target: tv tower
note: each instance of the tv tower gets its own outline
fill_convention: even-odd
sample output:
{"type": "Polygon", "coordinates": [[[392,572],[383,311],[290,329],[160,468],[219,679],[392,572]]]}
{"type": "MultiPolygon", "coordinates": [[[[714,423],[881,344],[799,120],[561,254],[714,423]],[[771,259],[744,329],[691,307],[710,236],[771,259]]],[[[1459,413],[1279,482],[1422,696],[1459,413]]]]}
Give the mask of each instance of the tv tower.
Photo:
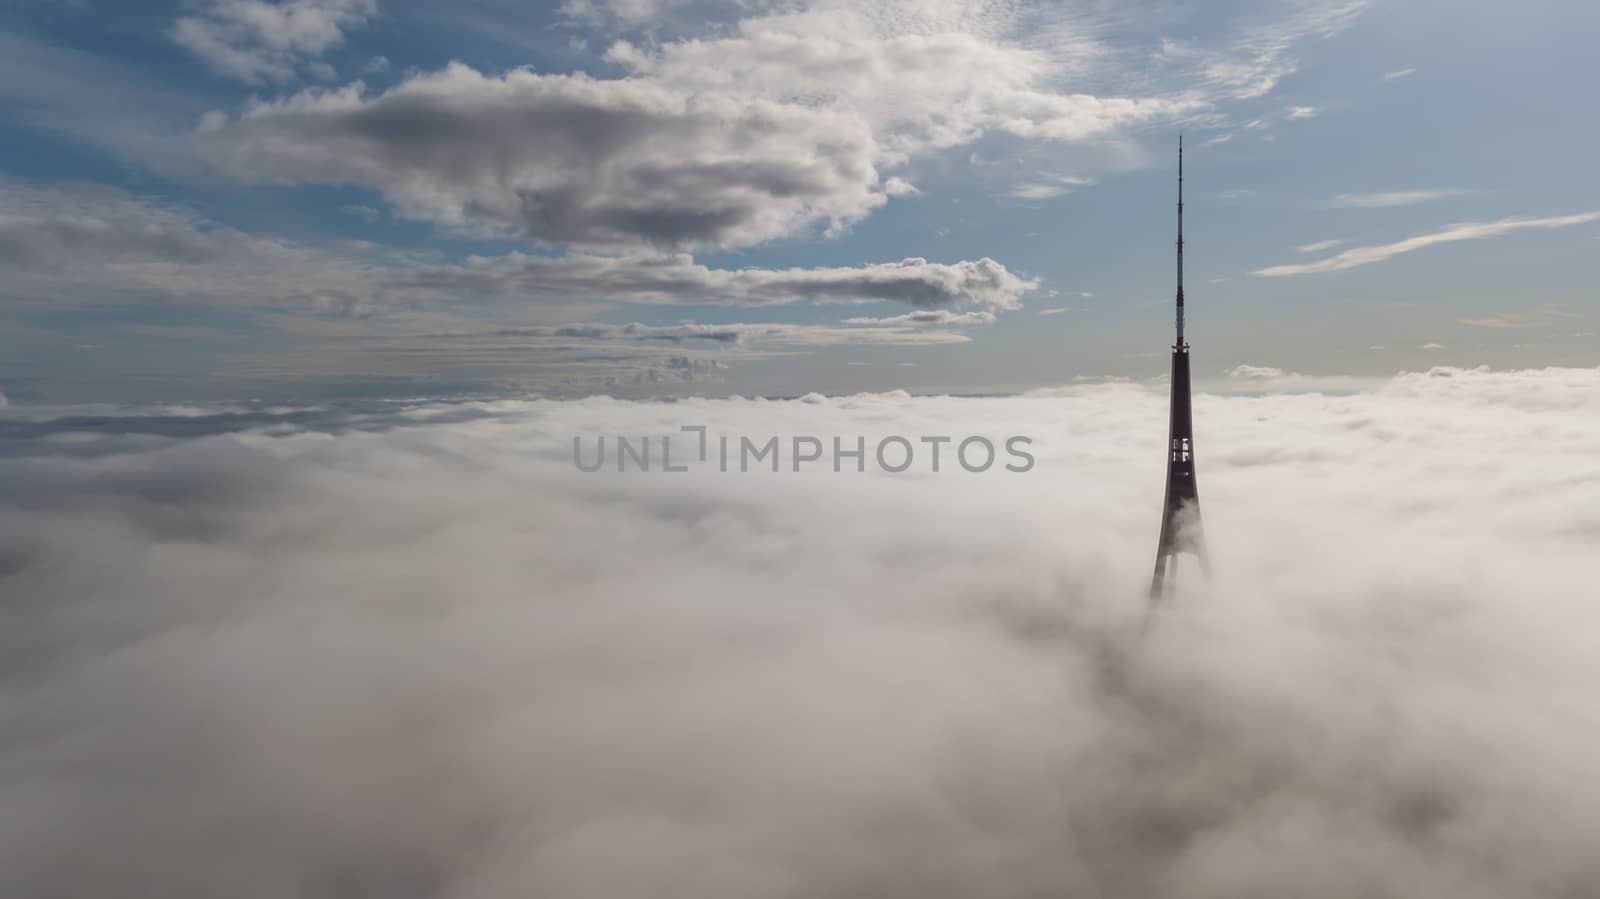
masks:
{"type": "Polygon", "coordinates": [[[1171,386],[1167,478],[1161,528],[1150,592],[1151,600],[1163,597],[1169,568],[1175,573],[1177,555],[1185,551],[1198,557],[1202,570],[1209,570],[1202,532],[1196,478],[1191,404],[1189,347],[1184,336],[1183,241],[1183,153],[1180,133],[1178,155],[1176,340],[1172,348],[1171,386]]]}

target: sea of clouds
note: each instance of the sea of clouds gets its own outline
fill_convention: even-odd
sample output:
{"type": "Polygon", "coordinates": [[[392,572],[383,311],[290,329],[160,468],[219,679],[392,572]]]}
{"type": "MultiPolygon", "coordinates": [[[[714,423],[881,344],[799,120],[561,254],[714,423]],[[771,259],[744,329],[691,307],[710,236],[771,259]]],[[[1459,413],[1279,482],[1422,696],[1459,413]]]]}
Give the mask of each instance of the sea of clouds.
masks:
{"type": "Polygon", "coordinates": [[[1151,618],[1144,601],[1159,523],[1166,399],[1160,385],[1086,384],[1006,399],[863,395],[794,401],[393,403],[295,408],[44,409],[13,403],[0,418],[0,893],[33,897],[447,897],[451,899],[874,899],[964,897],[1385,897],[1589,897],[1600,880],[1600,701],[1600,370],[1432,370],[1352,393],[1197,397],[1197,459],[1213,580],[1181,570],[1179,591],[1151,618]],[[686,424],[751,435],[1032,435],[1033,470],[790,471],[579,472],[571,460],[573,436],[667,434],[686,424]]]}

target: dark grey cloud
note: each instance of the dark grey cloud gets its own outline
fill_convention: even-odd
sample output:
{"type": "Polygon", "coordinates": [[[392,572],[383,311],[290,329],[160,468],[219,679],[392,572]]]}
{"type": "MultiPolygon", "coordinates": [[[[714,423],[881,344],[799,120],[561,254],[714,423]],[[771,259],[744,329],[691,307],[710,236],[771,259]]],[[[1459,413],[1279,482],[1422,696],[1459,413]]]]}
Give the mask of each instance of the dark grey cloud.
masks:
{"type": "Polygon", "coordinates": [[[992,311],[984,310],[969,312],[953,312],[947,309],[924,309],[900,315],[883,317],[859,317],[846,319],[845,324],[896,325],[971,325],[990,324],[994,322],[996,317],[992,311]]]}
{"type": "Polygon", "coordinates": [[[891,301],[923,308],[1014,308],[1038,282],[1018,275],[992,259],[938,263],[915,257],[892,263],[801,269],[712,269],[683,254],[536,256],[518,252],[448,265],[356,243],[323,247],[252,235],[212,222],[189,210],[99,187],[44,188],[0,182],[6,214],[0,217],[0,263],[12,276],[1,290],[16,298],[57,304],[90,301],[102,297],[254,305],[291,304],[350,314],[370,315],[466,295],[553,305],[576,302],[737,305],[891,301]]]}
{"type": "Polygon", "coordinates": [[[579,323],[575,324],[427,335],[431,338],[489,341],[525,338],[549,340],[656,342],[678,344],[698,341],[719,344],[798,345],[857,344],[911,345],[964,342],[968,339],[953,332],[901,327],[898,319],[885,319],[880,322],[869,320],[850,321],[843,326],[767,323],[692,324],[651,326],[638,323],[622,324],[579,323]],[[882,326],[854,327],[862,321],[882,326]]]}
{"type": "Polygon", "coordinates": [[[497,258],[475,258],[459,266],[434,266],[416,273],[410,283],[427,289],[478,292],[495,295],[566,296],[587,294],[632,302],[697,304],[766,305],[804,301],[817,303],[891,301],[926,309],[974,306],[995,309],[1011,309],[1039,282],[1017,275],[992,258],[943,264],[920,258],[859,266],[800,269],[712,269],[696,263],[688,255],[622,256],[571,254],[560,257],[541,257],[514,252],[497,258]]]}
{"type": "Polygon", "coordinates": [[[237,118],[213,118],[194,137],[218,169],[237,179],[256,182],[365,184],[381,189],[403,215],[428,218],[453,226],[505,229],[539,241],[596,245],[744,245],[791,234],[818,222],[840,229],[885,202],[875,164],[876,147],[865,124],[836,111],[727,96],[684,95],[644,80],[598,80],[580,76],[547,76],[520,69],[495,78],[456,63],[442,71],[410,79],[381,94],[369,97],[359,85],[253,105],[237,118]]]}

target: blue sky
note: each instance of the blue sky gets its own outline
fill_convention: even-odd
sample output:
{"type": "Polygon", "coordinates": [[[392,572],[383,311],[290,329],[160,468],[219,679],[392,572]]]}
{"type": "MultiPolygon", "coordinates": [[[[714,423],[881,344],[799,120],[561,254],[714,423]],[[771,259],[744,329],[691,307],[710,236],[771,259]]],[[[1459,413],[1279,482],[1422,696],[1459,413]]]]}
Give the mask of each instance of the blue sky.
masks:
{"type": "Polygon", "coordinates": [[[1311,376],[1376,375],[1444,363],[1504,367],[1597,364],[1594,264],[1600,253],[1600,182],[1593,161],[1596,8],[1592,3],[1290,2],[1108,4],[905,0],[882,4],[601,0],[546,5],[495,0],[193,0],[179,3],[11,2],[0,5],[0,390],[14,402],[470,393],[795,394],[814,390],[1013,391],[1085,377],[1159,377],[1170,338],[1174,144],[1181,129],[1187,144],[1190,332],[1201,375],[1224,383],[1271,369],[1311,376]]]}

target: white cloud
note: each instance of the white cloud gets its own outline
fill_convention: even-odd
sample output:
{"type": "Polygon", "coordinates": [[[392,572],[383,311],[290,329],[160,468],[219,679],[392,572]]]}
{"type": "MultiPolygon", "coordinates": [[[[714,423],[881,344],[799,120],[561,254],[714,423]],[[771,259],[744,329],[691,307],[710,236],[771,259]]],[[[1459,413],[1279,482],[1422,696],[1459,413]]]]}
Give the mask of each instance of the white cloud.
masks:
{"type": "Polygon", "coordinates": [[[793,234],[820,222],[833,229],[845,228],[883,203],[872,134],[861,122],[834,110],[753,99],[678,93],[652,79],[596,80],[581,76],[543,76],[522,69],[491,77],[455,63],[442,72],[414,77],[373,98],[359,84],[334,92],[309,92],[252,107],[236,121],[215,120],[195,136],[221,170],[248,181],[363,183],[381,189],[402,215],[458,226],[509,229],[535,241],[593,245],[738,246],[793,234]]]}
{"type": "Polygon", "coordinates": [[[1329,239],[1300,245],[1296,246],[1297,251],[1303,253],[1310,253],[1322,251],[1341,245],[1344,241],[1340,239],[1329,239]]]}
{"type": "Polygon", "coordinates": [[[1509,313],[1503,315],[1491,317],[1471,319],[1458,319],[1458,323],[1467,326],[1501,330],[1517,330],[1529,328],[1533,323],[1528,317],[1509,313]]]}
{"type": "MultiPolygon", "coordinates": [[[[300,66],[326,66],[317,59],[330,49],[342,44],[348,31],[362,26],[378,14],[377,0],[202,0],[199,14],[180,17],[167,32],[170,38],[221,74],[253,84],[294,79],[300,66]]],[[[322,68],[320,77],[329,76],[330,69],[322,68]]]]}
{"type": "Polygon", "coordinates": [[[1035,141],[1108,142],[1123,140],[1129,127],[1161,121],[1205,106],[1204,100],[1182,95],[1115,97],[1063,90],[1061,66],[1052,57],[979,30],[964,31],[913,15],[881,17],[870,7],[824,5],[803,10],[753,15],[723,36],[645,44],[615,42],[605,56],[628,77],[605,79],[519,70],[490,75],[460,64],[409,78],[376,95],[358,83],[337,91],[312,90],[271,102],[256,102],[235,117],[214,116],[192,137],[220,173],[248,183],[357,183],[379,189],[402,214],[458,227],[513,231],[535,241],[589,245],[744,246],[819,230],[836,235],[910,184],[895,171],[913,159],[1000,133],[1035,141]]]}
{"type": "MultiPolygon", "coordinates": [[[[1369,390],[1374,387],[1374,379],[1342,375],[1309,375],[1274,367],[1242,364],[1223,371],[1228,380],[1221,383],[1222,388],[1232,392],[1255,392],[1320,391],[1346,393],[1369,390]]],[[[1205,380],[1202,384],[1215,384],[1205,380]]]]}
{"type": "Polygon", "coordinates": [[[1209,91],[1230,99],[1247,100],[1262,97],[1274,90],[1281,80],[1298,70],[1298,61],[1292,51],[1302,42],[1330,38],[1348,29],[1370,3],[1366,0],[1346,2],[1298,5],[1287,15],[1247,27],[1221,49],[1207,49],[1172,40],[1164,40],[1156,61],[1187,63],[1190,68],[1189,77],[1197,80],[1209,91]]]}
{"type": "Polygon", "coordinates": [[[910,196],[922,193],[913,183],[894,175],[884,181],[884,192],[890,196],[910,196]]]}
{"type": "Polygon", "coordinates": [[[1460,188],[1446,188],[1442,189],[1416,190],[1369,193],[1345,193],[1337,195],[1331,203],[1336,207],[1359,208],[1384,208],[1414,205],[1452,198],[1478,194],[1482,191],[1460,188]]]}
{"type": "Polygon", "coordinates": [[[1286,117],[1291,120],[1300,120],[1314,118],[1320,115],[1320,111],[1315,107],[1307,106],[1290,106],[1286,111],[1286,117]]]}
{"type": "Polygon", "coordinates": [[[1175,899],[1255,894],[1348,897],[1352,870],[1369,893],[1426,899],[1537,896],[1593,881],[1592,695],[1600,683],[1592,577],[1600,483],[1579,476],[1600,452],[1600,370],[1436,371],[1348,395],[1198,396],[1199,467],[1215,581],[1180,576],[1180,593],[1140,639],[1160,485],[1164,392],[1126,384],[1085,384],[1024,398],[812,397],[819,401],[510,402],[171,413],[128,409],[116,423],[27,420],[13,404],[0,469],[0,561],[10,602],[0,693],[12,736],[0,744],[0,864],[23,895],[211,897],[228,891],[322,899],[366,887],[405,895],[421,884],[445,899],[689,895],[709,899],[809,896],[1126,896],[1175,899]],[[942,473],[833,472],[827,461],[781,472],[715,473],[716,436],[855,438],[1032,434],[1037,466],[1028,474],[962,472],[946,444],[942,473]],[[579,474],[571,463],[572,437],[672,435],[674,463],[691,461],[697,444],[678,425],[707,425],[712,465],[681,474],[579,474]]]}
{"type": "Polygon", "coordinates": [[[1382,80],[1386,81],[1393,80],[1409,76],[1417,71],[1415,68],[1404,68],[1402,69],[1387,72],[1382,76],[1382,80]]]}
{"type": "Polygon", "coordinates": [[[1073,176],[1053,175],[1046,175],[1038,179],[1018,185],[1009,192],[1011,197],[1028,200],[1039,200],[1052,198],[1070,193],[1080,187],[1091,186],[1096,183],[1094,179],[1073,176]]]}
{"type": "Polygon", "coordinates": [[[1553,229],[1600,221],[1600,211],[1573,215],[1539,218],[1511,217],[1492,222],[1454,224],[1437,231],[1382,245],[1352,248],[1334,256],[1308,263],[1279,265],[1255,270],[1252,275],[1264,277],[1279,277],[1340,271],[1383,261],[1397,255],[1444,243],[1490,238],[1529,229],[1553,229]]]}
{"type": "Polygon", "coordinates": [[[1229,369],[1226,373],[1230,378],[1257,379],[1272,379],[1285,377],[1287,373],[1280,368],[1242,364],[1229,369]]]}
{"type": "MultiPolygon", "coordinates": [[[[948,0],[746,3],[588,0],[563,7],[574,20],[624,33],[603,54],[625,77],[605,78],[515,70],[491,73],[460,64],[406,78],[382,93],[354,85],[253,104],[237,116],[213,115],[192,140],[222,176],[253,184],[358,184],[379,190],[401,215],[468,230],[513,233],[534,241],[611,249],[624,245],[675,249],[744,247],[780,238],[841,233],[911,185],[904,175],[910,162],[997,135],[1025,141],[1089,144],[1105,158],[1132,159],[1134,130],[1200,113],[1235,98],[1261,96],[1294,67],[1293,47],[1346,29],[1367,4],[1354,2],[1246,21],[1218,50],[1176,46],[1151,68],[1104,42],[1113,29],[1101,13],[1024,4],[948,0]],[[702,27],[690,31],[678,19],[701,15],[702,27]]],[[[1022,199],[1046,199],[1079,184],[1073,179],[1038,178],[1015,188],[1022,199]]]]}

